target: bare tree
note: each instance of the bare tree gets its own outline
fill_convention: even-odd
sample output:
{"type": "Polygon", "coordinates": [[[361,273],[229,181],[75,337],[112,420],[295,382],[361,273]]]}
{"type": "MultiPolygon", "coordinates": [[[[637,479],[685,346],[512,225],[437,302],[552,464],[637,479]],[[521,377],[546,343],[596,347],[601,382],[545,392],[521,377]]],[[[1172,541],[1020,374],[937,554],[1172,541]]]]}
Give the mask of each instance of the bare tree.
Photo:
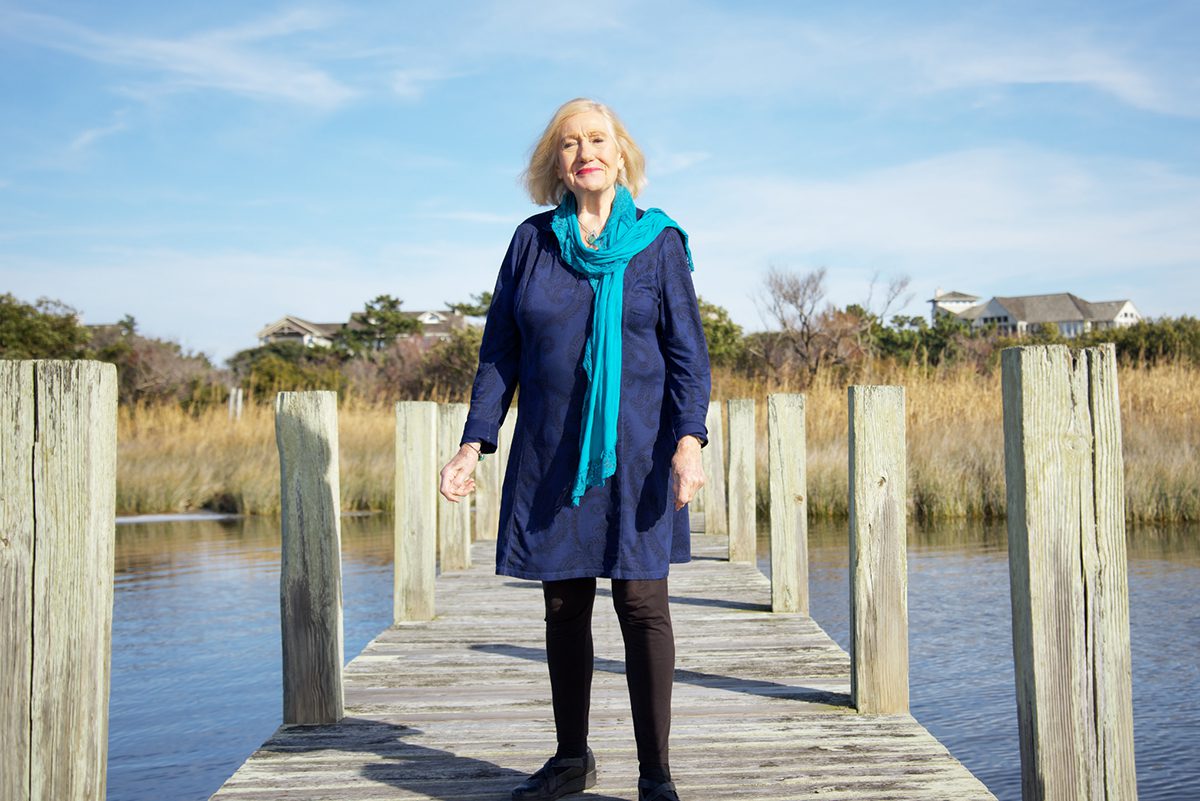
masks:
{"type": "Polygon", "coordinates": [[[905,296],[912,279],[906,275],[895,277],[889,280],[881,306],[877,312],[873,307],[873,299],[881,274],[877,271],[873,275],[870,283],[865,309],[877,316],[881,323],[886,321],[888,312],[903,294],[905,298],[898,304],[898,308],[906,307],[911,301],[914,293],[908,292],[905,296]]]}
{"type": "Polygon", "coordinates": [[[823,355],[821,323],[821,311],[826,295],[825,280],[827,272],[824,267],[804,273],[800,273],[773,265],[768,271],[761,300],[763,311],[779,329],[782,340],[788,344],[797,367],[803,367],[811,374],[815,373],[823,355]]]}

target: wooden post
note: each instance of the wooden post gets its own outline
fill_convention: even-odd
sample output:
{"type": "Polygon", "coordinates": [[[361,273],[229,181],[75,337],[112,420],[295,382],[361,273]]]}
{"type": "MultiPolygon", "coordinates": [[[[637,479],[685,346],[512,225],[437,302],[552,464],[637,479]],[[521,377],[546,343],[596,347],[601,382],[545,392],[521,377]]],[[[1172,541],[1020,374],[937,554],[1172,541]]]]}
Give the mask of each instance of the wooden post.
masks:
{"type": "Polygon", "coordinates": [[[1024,799],[1136,799],[1131,692],[1131,667],[1124,523],[1124,488],[1114,346],[1088,348],[1073,354],[1065,345],[1007,348],[1002,355],[1007,512],[1014,654],[1024,799]]]}
{"type": "Polygon", "coordinates": [[[116,370],[112,365],[88,361],[0,361],[0,534],[5,540],[0,550],[0,741],[0,799],[104,801],[106,791],[115,515],[116,426],[117,409],[116,370]]]}
{"type": "Polygon", "coordinates": [[[343,718],[343,622],[341,580],[340,507],[338,457],[337,394],[332,391],[280,392],[276,400],[275,426],[281,477],[281,556],[280,589],[283,670],[283,723],[288,724],[331,724],[343,718]]]}
{"type": "Polygon", "coordinates": [[[809,613],[807,531],[805,397],[797,394],[773,394],[768,397],[768,424],[772,611],[809,613]]]}
{"type": "Polygon", "coordinates": [[[756,475],[755,408],[753,399],[731,399],[727,401],[729,433],[729,540],[728,557],[730,561],[751,562],[756,561],[756,475]]]}
{"type": "MultiPolygon", "coordinates": [[[[497,451],[485,457],[477,464],[475,472],[476,490],[474,498],[475,509],[474,518],[474,540],[496,540],[499,521],[499,509],[501,494],[501,451],[497,442],[497,451]]],[[[461,439],[461,428],[457,434],[461,439]]]]}
{"type": "Polygon", "coordinates": [[[429,620],[434,617],[434,585],[436,572],[437,490],[439,466],[436,461],[438,408],[434,402],[402,401],[396,405],[396,440],[393,622],[429,620]]]}
{"type": "Polygon", "coordinates": [[[229,420],[240,420],[242,416],[243,404],[243,389],[240,387],[230,387],[230,391],[228,401],[229,420]]]}
{"type": "Polygon", "coordinates": [[[501,487],[503,487],[516,426],[519,413],[515,404],[510,406],[499,432],[499,442],[496,456],[499,464],[500,480],[501,487]]]}
{"type": "MultiPolygon", "coordinates": [[[[468,569],[471,563],[470,548],[471,494],[456,503],[446,500],[439,493],[437,497],[438,547],[440,567],[442,572],[468,569]]],[[[439,406],[438,430],[438,450],[437,463],[439,467],[449,461],[460,448],[459,444],[465,425],[468,408],[465,403],[446,403],[439,406]]]]}
{"type": "Polygon", "coordinates": [[[708,443],[702,451],[702,462],[706,482],[700,493],[704,515],[704,528],[706,534],[719,535],[728,535],[729,531],[728,509],[726,497],[726,469],[724,456],[725,448],[723,432],[721,406],[718,401],[709,404],[706,420],[706,426],[708,430],[708,443]]]}
{"type": "Polygon", "coordinates": [[[905,396],[903,386],[853,386],[849,388],[849,459],[851,666],[851,704],[861,713],[888,714],[909,712],[906,540],[907,485],[905,437],[905,396]]]}

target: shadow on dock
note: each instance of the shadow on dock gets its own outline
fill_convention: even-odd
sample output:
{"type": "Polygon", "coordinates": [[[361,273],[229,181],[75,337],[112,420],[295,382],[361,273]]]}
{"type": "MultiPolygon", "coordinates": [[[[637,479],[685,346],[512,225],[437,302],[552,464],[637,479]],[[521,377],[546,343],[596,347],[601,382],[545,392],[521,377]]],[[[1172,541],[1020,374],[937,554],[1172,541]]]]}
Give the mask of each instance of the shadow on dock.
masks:
{"type": "MultiPolygon", "coordinates": [[[[491,762],[415,744],[409,740],[425,733],[417,728],[362,718],[346,717],[339,724],[282,726],[261,748],[257,759],[271,759],[273,754],[283,758],[321,752],[375,754],[381,761],[366,762],[358,770],[359,775],[368,780],[418,794],[423,798],[456,801],[467,796],[485,798],[508,799],[513,787],[529,775],[491,762]]],[[[627,801],[621,797],[588,793],[588,801],[627,801]]],[[[530,766],[530,772],[541,766],[530,766]]]]}
{"type": "MultiPolygon", "coordinates": [[[[706,688],[745,693],[752,695],[838,707],[851,708],[849,694],[831,692],[814,688],[793,686],[770,681],[726,676],[676,668],[674,678],[676,682],[687,683],[706,688]]],[[[545,652],[540,649],[501,643],[471,644],[472,650],[535,661],[545,662],[545,652]]],[[[597,669],[616,674],[625,674],[625,664],[621,661],[597,656],[594,663],[597,669]]]]}

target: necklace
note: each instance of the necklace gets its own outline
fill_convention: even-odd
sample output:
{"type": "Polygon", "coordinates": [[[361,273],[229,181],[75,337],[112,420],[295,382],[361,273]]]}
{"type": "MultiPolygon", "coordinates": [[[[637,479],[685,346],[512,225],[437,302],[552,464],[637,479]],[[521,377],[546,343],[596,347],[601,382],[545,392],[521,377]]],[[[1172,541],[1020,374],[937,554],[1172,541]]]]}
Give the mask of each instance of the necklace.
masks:
{"type": "Polygon", "coordinates": [[[595,243],[599,235],[603,229],[603,225],[596,229],[592,229],[583,223],[577,216],[580,227],[585,233],[584,240],[589,247],[596,247],[595,243]]]}

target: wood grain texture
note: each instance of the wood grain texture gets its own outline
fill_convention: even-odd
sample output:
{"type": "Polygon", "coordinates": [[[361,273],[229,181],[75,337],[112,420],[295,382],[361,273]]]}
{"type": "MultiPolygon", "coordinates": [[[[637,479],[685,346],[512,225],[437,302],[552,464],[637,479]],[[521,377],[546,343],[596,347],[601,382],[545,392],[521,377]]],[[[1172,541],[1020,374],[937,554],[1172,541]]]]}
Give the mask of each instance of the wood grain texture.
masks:
{"type": "Polygon", "coordinates": [[[726,471],[724,431],[722,420],[722,404],[718,402],[710,402],[706,418],[706,427],[708,431],[708,443],[702,450],[702,465],[705,475],[705,484],[699,494],[700,505],[697,511],[703,511],[705,516],[706,532],[713,535],[727,535],[729,530],[726,488],[726,471]]]}
{"type": "Polygon", "coordinates": [[[770,394],[768,398],[768,432],[770,503],[771,597],[772,611],[809,613],[807,531],[805,397],[798,394],[770,394]]]}
{"type": "Polygon", "coordinates": [[[35,439],[35,406],[33,361],[0,361],[0,539],[0,705],[0,740],[5,744],[0,750],[0,799],[25,799],[29,798],[31,692],[33,651],[34,490],[33,485],[33,451],[35,439]]]}
{"type": "MultiPolygon", "coordinates": [[[[556,744],[544,654],[543,601],[538,583],[493,576],[492,543],[476,543],[472,570],[440,576],[438,583],[445,610],[435,621],[403,624],[382,632],[346,667],[347,718],[337,726],[281,727],[215,794],[212,799],[432,799],[454,801],[508,799],[511,788],[543,763],[556,744]]],[[[682,798],[692,801],[784,799],[927,799],[982,800],[994,797],[909,715],[858,716],[849,707],[849,659],[808,616],[769,613],[770,583],[753,565],[725,562],[726,538],[698,536],[693,539],[694,562],[673,566],[669,582],[677,649],[670,764],[682,798]]],[[[592,693],[590,743],[598,756],[599,784],[580,799],[636,799],[637,762],[631,727],[621,635],[608,601],[608,581],[600,580],[594,620],[596,667],[592,693]]]]}
{"type": "Polygon", "coordinates": [[[518,411],[515,400],[508,410],[500,428],[497,446],[498,448],[496,456],[500,469],[500,482],[502,488],[506,477],[507,467],[512,450],[512,444],[518,417],[518,411]]]}
{"type": "Polygon", "coordinates": [[[283,670],[283,721],[290,724],[336,723],[343,715],[343,616],[341,578],[340,508],[337,411],[337,393],[328,391],[280,392],[276,400],[276,439],[280,462],[281,488],[281,555],[280,594],[283,670]]]}
{"type": "Polygon", "coordinates": [[[438,407],[436,403],[420,401],[401,401],[396,406],[395,536],[394,548],[393,620],[397,622],[433,619],[435,611],[435,580],[437,564],[437,488],[439,465],[436,460],[437,448],[438,407]]]}
{"type": "Polygon", "coordinates": [[[905,436],[905,398],[903,386],[854,386],[849,388],[849,488],[850,530],[851,698],[860,713],[889,714],[909,711],[906,539],[907,487],[905,436]]]}
{"type": "Polygon", "coordinates": [[[88,361],[39,361],[34,364],[36,431],[33,456],[34,533],[30,766],[29,797],[37,801],[68,799],[99,801],[105,797],[114,559],[117,386],[114,365],[88,361]]]}
{"type": "Polygon", "coordinates": [[[1107,799],[1135,799],[1137,794],[1132,706],[1132,672],[1129,616],[1122,437],[1115,346],[1110,344],[1085,350],[1089,376],[1089,396],[1093,437],[1093,478],[1096,531],[1092,569],[1084,573],[1087,597],[1092,600],[1087,628],[1092,638],[1089,646],[1095,671],[1096,727],[1098,769],[1103,772],[1103,784],[1107,799]]]}
{"type": "MultiPolygon", "coordinates": [[[[470,566],[471,495],[457,502],[448,501],[438,493],[436,497],[437,506],[439,563],[442,571],[464,570],[470,566]]],[[[436,461],[438,469],[449,461],[460,448],[459,444],[466,421],[468,406],[464,403],[446,403],[438,405],[438,451],[436,461]]]]}
{"type": "Polygon", "coordinates": [[[728,556],[731,561],[744,562],[754,562],[756,558],[757,519],[756,514],[756,450],[755,405],[753,399],[731,399],[727,401],[729,434],[729,465],[728,498],[729,531],[728,556]]]}
{"type": "MultiPolygon", "coordinates": [[[[499,522],[499,512],[502,484],[502,447],[497,442],[497,451],[480,460],[477,464],[474,475],[476,483],[476,490],[474,494],[473,540],[493,540],[497,538],[499,522]]],[[[457,432],[461,440],[462,429],[457,432]]]]}
{"type": "Polygon", "coordinates": [[[1035,346],[1005,349],[1002,358],[1008,532],[1015,671],[1024,799],[1136,799],[1131,717],[1130,664],[1119,421],[1113,349],[1103,348],[1074,353],[1065,346],[1035,346]]]}

